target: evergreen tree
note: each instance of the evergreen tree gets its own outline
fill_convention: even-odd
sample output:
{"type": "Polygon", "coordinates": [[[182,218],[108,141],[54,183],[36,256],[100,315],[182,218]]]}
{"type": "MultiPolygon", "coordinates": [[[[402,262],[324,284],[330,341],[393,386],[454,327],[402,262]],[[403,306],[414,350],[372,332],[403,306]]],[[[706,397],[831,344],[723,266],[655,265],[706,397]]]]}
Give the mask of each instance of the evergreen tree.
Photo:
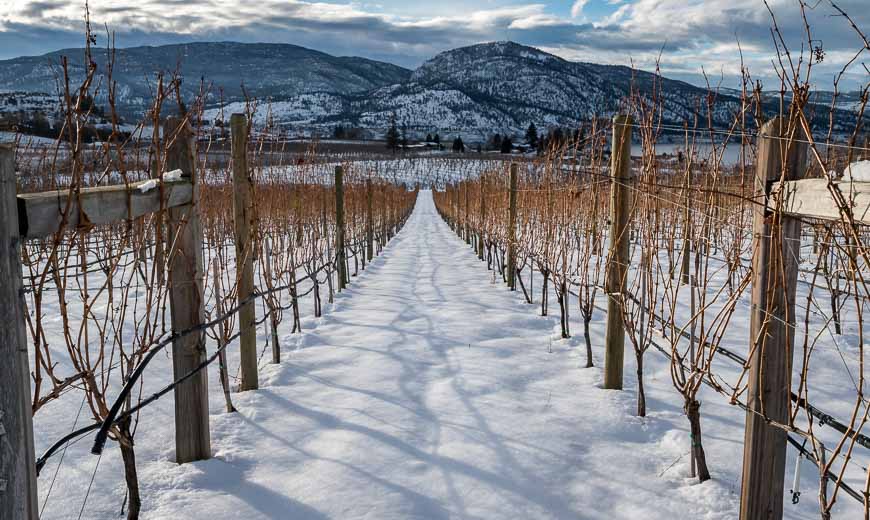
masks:
{"type": "Polygon", "coordinates": [[[528,145],[532,147],[536,147],[538,143],[538,134],[537,129],[534,123],[530,123],[525,135],[526,141],[528,145]]]}
{"type": "Polygon", "coordinates": [[[436,133],[433,138],[435,143],[440,145],[441,141],[440,136],[438,133],[436,133]]]}
{"type": "Polygon", "coordinates": [[[433,142],[432,134],[430,133],[429,132],[426,136],[425,140],[428,144],[429,143],[433,142]]]}
{"type": "Polygon", "coordinates": [[[461,138],[462,137],[455,137],[457,138],[453,141],[453,145],[452,148],[453,152],[462,153],[464,153],[465,149],[465,146],[461,138]]]}
{"type": "Polygon", "coordinates": [[[490,149],[496,150],[500,150],[502,145],[502,136],[497,133],[491,137],[489,145],[490,149]]]}
{"type": "Polygon", "coordinates": [[[511,153],[513,149],[513,144],[511,139],[508,135],[502,139],[500,149],[501,153],[511,153]]]}
{"type": "Polygon", "coordinates": [[[395,117],[391,117],[391,124],[387,132],[386,136],[386,140],[387,148],[394,152],[399,149],[400,141],[400,136],[399,131],[396,124],[395,117]]]}

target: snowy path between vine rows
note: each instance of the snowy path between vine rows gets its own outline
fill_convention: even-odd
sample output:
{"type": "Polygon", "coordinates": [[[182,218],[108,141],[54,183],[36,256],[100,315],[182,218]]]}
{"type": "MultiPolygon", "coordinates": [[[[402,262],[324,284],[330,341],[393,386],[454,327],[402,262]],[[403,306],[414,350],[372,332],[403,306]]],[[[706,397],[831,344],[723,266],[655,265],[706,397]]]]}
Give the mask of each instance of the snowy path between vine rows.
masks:
{"type": "Polygon", "coordinates": [[[717,506],[732,511],[727,490],[714,484],[697,493],[676,490],[667,480],[657,478],[663,458],[639,421],[631,417],[632,397],[599,389],[599,369],[583,370],[578,348],[549,340],[554,326],[498,284],[493,286],[484,266],[438,216],[429,193],[423,191],[413,216],[387,250],[339,298],[334,310],[300,340],[300,349],[279,367],[266,367],[261,390],[236,396],[239,414],[213,416],[215,460],[182,466],[167,463],[149,466],[143,481],[146,518],[434,519],[439,518],[639,518],[653,512],[656,517],[715,517],[717,506]]]}
{"type": "MultiPolygon", "coordinates": [[[[216,376],[210,373],[213,459],[179,466],[173,462],[171,402],[162,403],[137,437],[144,519],[488,519],[736,519],[744,415],[719,396],[702,393],[704,441],[714,479],[700,486],[688,476],[688,434],[678,395],[671,386],[668,366],[656,353],[647,353],[648,418],[635,418],[634,368],[630,351],[626,353],[626,392],[602,390],[603,316],[597,315],[593,327],[596,368],[586,369],[582,333],[569,340],[559,340],[557,317],[540,317],[539,310],[491,279],[486,267],[438,216],[430,192],[422,191],[413,215],[383,253],[359,275],[322,318],[306,317],[301,335],[284,330],[285,358],[281,364],[262,367],[260,390],[233,395],[238,413],[224,414],[216,376]]],[[[84,518],[115,518],[124,495],[117,456],[112,452],[100,470],[84,518]]],[[[69,496],[78,497],[92,475],[93,458],[74,464],[79,479],[62,484],[69,496]]],[[[814,500],[786,507],[788,518],[817,518],[814,500]]],[[[74,518],[79,507],[74,498],[71,510],[54,503],[47,518],[74,518]]]]}

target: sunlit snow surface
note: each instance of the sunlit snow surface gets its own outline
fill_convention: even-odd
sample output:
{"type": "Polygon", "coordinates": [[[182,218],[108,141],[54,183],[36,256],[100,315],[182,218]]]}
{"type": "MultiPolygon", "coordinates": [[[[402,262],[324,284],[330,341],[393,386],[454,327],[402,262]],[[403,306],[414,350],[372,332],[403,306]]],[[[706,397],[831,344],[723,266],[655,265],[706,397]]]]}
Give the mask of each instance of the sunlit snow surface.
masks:
{"type": "MultiPolygon", "coordinates": [[[[649,417],[635,418],[634,356],[626,352],[626,391],[602,391],[603,314],[597,314],[592,326],[596,368],[584,369],[581,324],[572,316],[575,339],[559,340],[556,304],[549,318],[538,317],[539,307],[524,304],[520,293],[509,293],[501,283],[493,284],[485,266],[436,214],[430,192],[422,191],[415,212],[399,235],[319,320],[311,317],[309,300],[304,301],[303,335],[291,335],[289,319],[281,326],[285,361],[277,366],[261,361],[261,390],[232,396],[240,413],[224,414],[216,368],[210,372],[213,460],[176,466],[171,395],[144,411],[136,435],[144,519],[521,519],[734,519],[737,515],[744,418],[742,412],[705,388],[700,394],[705,447],[714,479],[700,486],[688,477],[689,437],[678,394],[672,388],[667,363],[653,350],[645,356],[649,417]]],[[[89,437],[67,450],[42,518],[77,518],[98,458],[89,454],[89,437]]],[[[118,518],[124,497],[122,469],[116,445],[110,444],[100,461],[82,519],[118,518]]],[[[36,417],[37,450],[71,430],[81,398],[74,393],[40,410],[36,417]]],[[[813,466],[803,464],[804,499],[795,507],[786,496],[786,518],[818,518],[813,466]]],[[[829,390],[816,394],[827,406],[849,390],[831,352],[821,352],[831,369],[820,373],[829,390]]],[[[147,372],[145,395],[171,378],[171,360],[161,353],[147,372]]],[[[859,505],[841,494],[834,518],[860,518],[859,505]]],[[[60,458],[54,457],[39,478],[41,502],[45,499],[60,458]]],[[[733,320],[738,336],[745,333],[744,319],[733,320]]],[[[259,345],[266,345],[267,331],[259,329],[259,345]]],[[[789,481],[795,452],[788,450],[789,481]]],[[[77,425],[86,424],[87,405],[77,425]]]]}

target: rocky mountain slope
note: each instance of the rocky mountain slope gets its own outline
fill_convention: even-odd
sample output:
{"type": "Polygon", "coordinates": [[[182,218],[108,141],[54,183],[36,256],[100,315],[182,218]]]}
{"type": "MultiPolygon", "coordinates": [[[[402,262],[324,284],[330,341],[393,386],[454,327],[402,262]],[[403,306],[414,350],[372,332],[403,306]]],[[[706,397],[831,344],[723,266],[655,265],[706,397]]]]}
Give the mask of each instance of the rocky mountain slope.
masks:
{"type": "MultiPolygon", "coordinates": [[[[509,42],[496,42],[455,49],[440,54],[423,64],[404,81],[360,93],[338,94],[333,91],[325,100],[323,94],[298,96],[288,99],[272,98],[269,105],[274,119],[287,125],[306,126],[351,125],[376,131],[388,127],[393,119],[409,131],[424,133],[435,130],[483,135],[496,131],[522,131],[531,121],[540,126],[574,126],[580,120],[613,114],[631,94],[633,85],[642,92],[651,92],[654,75],[625,67],[571,62],[536,49],[509,42]]],[[[692,118],[696,108],[708,92],[684,82],[662,79],[665,122],[677,124],[692,118]]],[[[718,123],[726,124],[730,113],[737,108],[736,99],[723,95],[715,116],[718,123]]],[[[225,108],[224,113],[241,108],[239,104],[225,108]]],[[[208,111],[207,116],[218,117],[216,109],[208,111]]]]}
{"type": "MultiPolygon", "coordinates": [[[[485,43],[443,52],[412,71],[386,63],[355,57],[338,57],[292,45],[227,43],[223,42],[118,49],[113,76],[118,83],[118,103],[122,112],[132,118],[141,116],[151,100],[155,72],[180,70],[183,74],[183,94],[190,99],[200,90],[201,79],[210,87],[206,119],[216,119],[243,108],[244,92],[258,100],[261,121],[269,115],[281,126],[325,133],[338,124],[368,129],[377,136],[394,121],[410,133],[423,134],[434,131],[482,136],[495,132],[520,132],[533,121],[540,127],[573,126],[581,120],[614,114],[635,91],[649,96],[657,81],[663,105],[663,124],[681,125],[699,115],[702,127],[706,120],[706,89],[621,66],[571,62],[539,50],[510,42],[485,43]]],[[[4,109],[2,97],[31,92],[55,92],[59,56],[69,56],[72,84],[84,74],[80,50],[65,50],[42,56],[0,61],[0,110],[4,109]]],[[[732,92],[720,92],[712,117],[716,127],[727,127],[739,105],[732,92]]],[[[854,128],[855,113],[844,109],[836,123],[845,129],[854,128]]],[[[105,53],[97,52],[99,71],[106,71],[105,53]]]]}
{"type": "MultiPolygon", "coordinates": [[[[118,84],[118,108],[129,114],[144,111],[152,97],[156,72],[161,71],[169,74],[176,70],[183,72],[182,91],[187,98],[199,92],[201,79],[211,86],[210,99],[215,103],[220,97],[232,101],[243,98],[242,84],[250,97],[284,99],[314,92],[327,92],[346,94],[365,91],[406,80],[412,71],[391,64],[355,57],[338,57],[297,46],[282,44],[249,44],[219,42],[116,49],[113,78],[118,84]]],[[[85,75],[82,49],[67,49],[36,57],[23,57],[0,62],[0,92],[23,91],[53,93],[57,91],[62,56],[68,56],[71,85],[80,82],[85,75]]],[[[95,50],[93,54],[100,74],[106,73],[108,59],[105,50],[95,50]]]]}
{"type": "MultiPolygon", "coordinates": [[[[525,128],[531,121],[541,125],[574,125],[580,120],[613,114],[631,94],[633,85],[642,92],[649,93],[652,89],[654,78],[652,74],[624,67],[571,62],[536,49],[509,42],[497,42],[466,47],[441,53],[418,68],[400,88],[392,86],[380,89],[359,103],[359,123],[370,126],[395,112],[398,120],[412,126],[426,126],[459,129],[525,128]],[[444,119],[439,107],[449,107],[451,117],[444,119]]],[[[664,79],[661,83],[664,100],[664,121],[678,124],[687,118],[691,118],[698,100],[706,97],[706,91],[683,82],[664,79]]],[[[729,97],[723,99],[716,117],[721,120],[736,107],[735,100],[729,97]]]]}

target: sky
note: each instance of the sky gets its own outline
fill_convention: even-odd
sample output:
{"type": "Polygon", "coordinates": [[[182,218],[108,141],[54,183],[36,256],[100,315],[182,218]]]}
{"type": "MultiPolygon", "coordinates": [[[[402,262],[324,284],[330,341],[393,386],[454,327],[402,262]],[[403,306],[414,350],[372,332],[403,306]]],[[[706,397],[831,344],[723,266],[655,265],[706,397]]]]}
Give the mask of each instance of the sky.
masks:
{"type": "MultiPolygon", "coordinates": [[[[481,42],[509,40],[539,48],[570,60],[625,65],[652,71],[658,62],[665,76],[697,83],[738,87],[742,62],[766,89],[780,89],[773,65],[776,55],[771,28],[773,19],[762,0],[575,0],[528,2],[513,0],[379,0],[369,1],[245,0],[90,0],[91,19],[98,31],[98,44],[106,45],[105,30],[114,31],[117,47],[203,41],[292,43],[337,55],[358,55],[413,68],[441,51],[481,42]]],[[[0,0],[0,59],[83,46],[84,0],[0,0]]],[[[824,50],[824,60],[812,69],[816,88],[830,89],[837,74],[865,45],[859,33],[833,8],[831,0],[806,0],[813,44],[824,50]]],[[[767,0],[782,34],[793,53],[808,45],[799,0],[767,0]]],[[[870,49],[864,49],[841,80],[840,88],[856,89],[870,82],[870,49]]],[[[835,0],[864,34],[870,37],[870,0],[835,0]]]]}

